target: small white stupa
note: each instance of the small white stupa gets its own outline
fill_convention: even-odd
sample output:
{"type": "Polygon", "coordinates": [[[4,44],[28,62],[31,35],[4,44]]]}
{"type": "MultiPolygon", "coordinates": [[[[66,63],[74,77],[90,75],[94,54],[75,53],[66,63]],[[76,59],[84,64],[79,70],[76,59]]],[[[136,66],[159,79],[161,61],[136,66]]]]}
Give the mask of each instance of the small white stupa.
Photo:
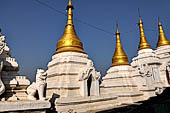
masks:
{"type": "Polygon", "coordinates": [[[101,79],[103,80],[101,86],[100,84],[101,95],[112,94],[112,95],[116,95],[118,98],[118,100],[116,100],[122,104],[128,104],[136,102],[140,100],[142,100],[143,93],[138,90],[138,84],[134,79],[133,73],[132,72],[134,71],[132,67],[131,68],[129,61],[128,63],[128,58],[123,49],[121,43],[120,38],[120,34],[118,29],[118,25],[117,24],[116,39],[116,47],[114,55],[112,59],[112,66],[107,72],[107,74],[101,79]]]}
{"type": "Polygon", "coordinates": [[[57,43],[57,47],[56,52],[52,57],[52,62],[51,60],[48,64],[48,68],[47,73],[48,73],[47,80],[47,97],[51,97],[53,94],[57,94],[60,98],[64,97],[71,98],[77,97],[98,96],[99,94],[99,83],[100,73],[96,71],[93,65],[93,63],[88,57],[88,56],[83,49],[83,45],[79,39],[75,31],[73,23],[73,20],[72,15],[73,17],[72,11],[74,8],[72,4],[71,0],[69,0],[68,4],[66,9],[67,9],[68,14],[67,21],[63,35],[59,41],[57,43]]]}
{"type": "Polygon", "coordinates": [[[169,77],[170,75],[167,73],[170,73],[170,41],[168,41],[164,33],[161,22],[160,21],[159,19],[158,23],[159,33],[159,37],[156,50],[155,51],[155,52],[159,58],[161,63],[160,70],[160,76],[164,87],[169,87],[170,83],[169,77]]]}
{"type": "Polygon", "coordinates": [[[136,57],[132,59],[132,63],[131,64],[132,66],[135,70],[134,75],[139,77],[136,77],[136,81],[138,82],[138,86],[141,92],[142,91],[143,91],[146,99],[152,96],[156,96],[155,93],[157,89],[158,88],[162,87],[161,81],[159,73],[159,69],[160,63],[158,56],[155,53],[150,47],[149,43],[147,41],[144,33],[143,24],[141,17],[140,16],[139,22],[140,38],[139,50],[137,55],[136,57]]]}

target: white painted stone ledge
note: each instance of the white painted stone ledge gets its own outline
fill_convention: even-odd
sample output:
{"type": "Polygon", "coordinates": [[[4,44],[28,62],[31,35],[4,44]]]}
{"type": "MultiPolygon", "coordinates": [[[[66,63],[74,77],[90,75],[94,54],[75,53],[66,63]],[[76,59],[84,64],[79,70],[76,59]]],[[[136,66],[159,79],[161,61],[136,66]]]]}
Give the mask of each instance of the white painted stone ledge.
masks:
{"type": "Polygon", "coordinates": [[[79,57],[88,58],[88,55],[86,54],[74,52],[65,52],[63,53],[59,53],[52,56],[52,59],[54,59],[58,57],[63,57],[74,56],[79,57]]]}
{"type": "Polygon", "coordinates": [[[86,103],[97,102],[101,101],[116,100],[117,98],[117,96],[113,95],[106,94],[108,95],[104,95],[92,97],[83,97],[69,98],[60,98],[55,101],[56,105],[60,105],[71,104],[75,104],[86,103]]]}
{"type": "Polygon", "coordinates": [[[34,110],[43,109],[47,109],[51,107],[51,103],[48,101],[42,101],[39,100],[35,101],[4,101],[6,102],[1,101],[0,104],[0,112],[4,112],[15,111],[19,111],[34,110]]]}

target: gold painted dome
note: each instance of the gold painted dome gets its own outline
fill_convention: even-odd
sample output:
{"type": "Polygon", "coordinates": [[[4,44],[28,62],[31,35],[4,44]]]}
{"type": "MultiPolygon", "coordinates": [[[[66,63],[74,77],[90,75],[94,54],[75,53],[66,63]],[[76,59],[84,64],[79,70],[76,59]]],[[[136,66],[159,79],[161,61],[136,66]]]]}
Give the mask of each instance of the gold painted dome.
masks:
{"type": "Polygon", "coordinates": [[[138,49],[140,50],[143,49],[149,49],[150,47],[149,43],[147,41],[145,36],[143,27],[143,23],[140,17],[138,25],[139,26],[140,34],[140,41],[138,49]]]}
{"type": "Polygon", "coordinates": [[[68,4],[66,10],[67,8],[68,14],[67,19],[67,23],[65,27],[65,29],[63,35],[59,41],[57,42],[57,46],[56,53],[67,52],[72,52],[85,53],[83,49],[83,45],[79,39],[75,31],[73,23],[73,18],[72,9],[74,9],[73,5],[72,4],[71,0],[69,0],[68,4]]]}
{"type": "Polygon", "coordinates": [[[170,45],[170,43],[167,39],[164,33],[161,22],[160,23],[160,19],[158,23],[159,33],[159,39],[157,45],[157,47],[168,45],[170,45]]]}
{"type": "Polygon", "coordinates": [[[114,55],[112,58],[112,66],[126,65],[130,65],[128,61],[128,58],[123,49],[121,44],[120,37],[120,33],[118,29],[118,28],[117,26],[116,37],[116,47],[114,55]]]}

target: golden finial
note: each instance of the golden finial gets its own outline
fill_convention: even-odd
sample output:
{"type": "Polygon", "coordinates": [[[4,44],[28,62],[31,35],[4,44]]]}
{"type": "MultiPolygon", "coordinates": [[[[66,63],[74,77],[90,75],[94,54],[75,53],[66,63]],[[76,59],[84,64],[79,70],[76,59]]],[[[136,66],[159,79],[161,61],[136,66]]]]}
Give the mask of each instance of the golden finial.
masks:
{"type": "Polygon", "coordinates": [[[138,24],[140,32],[140,43],[138,48],[139,50],[144,49],[150,48],[150,46],[146,39],[144,32],[143,25],[143,24],[140,13],[139,9],[138,8],[139,16],[139,23],[138,24]]]}
{"type": "Polygon", "coordinates": [[[170,43],[167,39],[165,35],[163,30],[162,25],[159,18],[158,17],[158,21],[159,35],[159,39],[157,45],[157,47],[168,45],[170,45],[170,43]]]}
{"type": "Polygon", "coordinates": [[[59,41],[58,40],[57,46],[56,53],[67,52],[74,52],[85,53],[83,49],[83,45],[79,39],[75,31],[73,23],[73,18],[72,18],[73,16],[72,11],[74,8],[71,0],[69,0],[68,4],[66,9],[67,9],[68,12],[67,17],[67,23],[65,27],[65,29],[63,35],[59,41]]]}
{"type": "Polygon", "coordinates": [[[116,23],[117,28],[116,33],[116,46],[114,56],[112,58],[112,66],[126,65],[130,65],[129,61],[128,63],[128,58],[123,49],[121,44],[120,37],[120,33],[118,29],[118,23],[116,23]]]}

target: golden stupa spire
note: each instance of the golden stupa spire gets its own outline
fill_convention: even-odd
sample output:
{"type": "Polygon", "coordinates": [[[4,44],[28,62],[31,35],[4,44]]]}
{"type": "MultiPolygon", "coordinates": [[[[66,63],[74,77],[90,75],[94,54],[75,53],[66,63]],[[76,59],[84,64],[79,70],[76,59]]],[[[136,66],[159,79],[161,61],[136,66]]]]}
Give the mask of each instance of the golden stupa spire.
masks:
{"type": "Polygon", "coordinates": [[[159,39],[157,45],[157,47],[168,45],[170,45],[170,43],[167,39],[165,35],[163,30],[162,25],[159,19],[158,20],[159,34],[159,39]]]}
{"type": "Polygon", "coordinates": [[[121,44],[120,37],[120,33],[118,29],[118,22],[117,24],[116,39],[116,46],[114,56],[112,58],[112,66],[126,65],[130,65],[128,61],[128,58],[123,49],[121,44]]]}
{"type": "MultiPolygon", "coordinates": [[[[147,49],[151,47],[150,46],[146,39],[144,32],[142,18],[141,20],[140,11],[139,13],[139,23],[138,24],[140,32],[140,43],[138,48],[139,50],[143,49],[147,49]]],[[[138,10],[139,12],[139,9],[138,10]]]]}
{"type": "Polygon", "coordinates": [[[79,39],[75,31],[73,23],[73,16],[72,11],[74,8],[71,0],[69,0],[68,4],[66,10],[67,8],[68,13],[67,18],[67,23],[65,27],[65,29],[63,35],[59,41],[58,40],[57,46],[56,53],[67,52],[72,52],[85,53],[83,49],[83,45],[79,39]]]}

